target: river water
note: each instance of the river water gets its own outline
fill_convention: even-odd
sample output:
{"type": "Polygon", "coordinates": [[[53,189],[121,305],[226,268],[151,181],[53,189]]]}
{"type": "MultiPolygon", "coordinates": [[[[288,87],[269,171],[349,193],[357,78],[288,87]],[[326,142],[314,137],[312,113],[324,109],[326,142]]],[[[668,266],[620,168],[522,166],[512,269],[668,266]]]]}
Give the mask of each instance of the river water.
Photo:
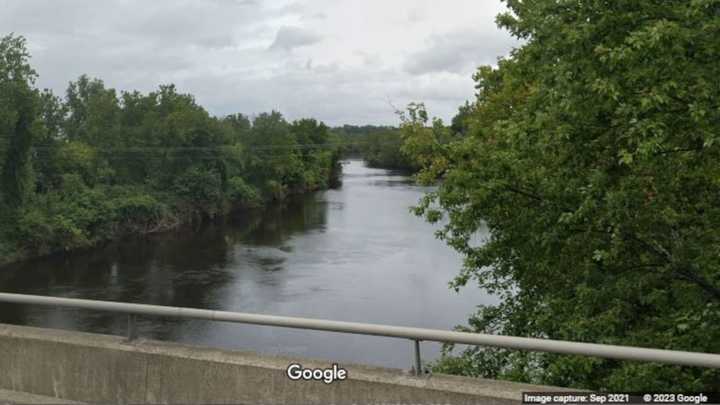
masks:
{"type": "MultiPolygon", "coordinates": [[[[247,212],[225,221],[150,237],[125,239],[88,252],[44,258],[0,269],[0,291],[153,304],[431,328],[448,329],[465,322],[477,305],[495,303],[495,299],[476,287],[467,287],[457,294],[447,286],[462,264],[458,254],[433,237],[435,228],[408,211],[429,189],[417,186],[405,175],[385,170],[366,168],[362,161],[352,160],[345,162],[342,188],[306,195],[280,207],[253,214],[247,212]]],[[[410,368],[413,348],[407,340],[204,321],[139,318],[140,337],[175,341],[216,347],[402,368],[410,368]]],[[[0,322],[124,335],[128,320],[124,316],[80,310],[47,308],[0,304],[0,322]]],[[[423,360],[437,358],[441,345],[423,342],[423,360]]]]}

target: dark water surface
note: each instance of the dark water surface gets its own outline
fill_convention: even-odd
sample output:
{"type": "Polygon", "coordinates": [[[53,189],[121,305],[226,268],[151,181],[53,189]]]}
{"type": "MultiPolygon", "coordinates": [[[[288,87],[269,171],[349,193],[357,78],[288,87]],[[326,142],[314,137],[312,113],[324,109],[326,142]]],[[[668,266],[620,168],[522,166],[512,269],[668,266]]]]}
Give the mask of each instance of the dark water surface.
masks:
{"type": "MultiPolygon", "coordinates": [[[[246,213],[225,222],[146,238],[125,240],[88,252],[33,261],[0,269],[0,291],[200,308],[444,329],[464,323],[477,304],[492,303],[494,299],[473,286],[456,293],[447,287],[461,265],[461,258],[432,235],[435,228],[410,214],[408,210],[428,189],[413,185],[407,177],[383,170],[366,168],[360,160],[346,162],[342,188],[308,195],[285,206],[250,215],[246,213]]],[[[139,318],[140,336],[217,347],[406,368],[411,364],[411,344],[406,340],[203,321],[139,318]]],[[[0,304],[0,322],[124,335],[127,317],[97,312],[0,304]]],[[[430,359],[438,356],[439,344],[423,343],[423,358],[430,359]]]]}

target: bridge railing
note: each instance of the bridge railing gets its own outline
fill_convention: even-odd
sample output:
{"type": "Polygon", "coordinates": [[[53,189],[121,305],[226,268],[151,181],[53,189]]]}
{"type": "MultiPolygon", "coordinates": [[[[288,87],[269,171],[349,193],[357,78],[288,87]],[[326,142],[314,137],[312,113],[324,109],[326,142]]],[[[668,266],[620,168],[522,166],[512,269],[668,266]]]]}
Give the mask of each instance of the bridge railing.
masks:
{"type": "Polygon", "coordinates": [[[0,302],[85,309],[128,314],[128,340],[137,339],[136,315],[141,315],[228,322],[312,330],[398,338],[410,340],[414,345],[414,370],[419,375],[422,371],[420,342],[425,341],[506,348],[538,352],[545,352],[623,360],[653,362],[675,365],[720,368],[720,354],[716,354],[669,350],[544,339],[461,332],[409,327],[280,316],[153,305],[56,297],[5,293],[0,293],[0,302]]]}

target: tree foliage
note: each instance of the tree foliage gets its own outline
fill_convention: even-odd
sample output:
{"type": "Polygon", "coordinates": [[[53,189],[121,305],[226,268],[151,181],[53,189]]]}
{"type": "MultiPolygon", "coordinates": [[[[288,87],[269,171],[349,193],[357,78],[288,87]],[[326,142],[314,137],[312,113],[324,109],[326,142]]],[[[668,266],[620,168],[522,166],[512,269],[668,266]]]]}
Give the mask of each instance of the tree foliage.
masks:
{"type": "Polygon", "coordinates": [[[37,75],[28,63],[29,55],[25,48],[25,40],[21,37],[7,36],[0,39],[0,136],[2,140],[3,163],[0,181],[2,188],[0,192],[0,197],[9,208],[15,208],[24,203],[32,189],[31,176],[30,149],[32,145],[34,133],[37,132],[36,121],[38,95],[33,85],[37,75]]]}
{"type": "Polygon", "coordinates": [[[398,127],[368,125],[362,126],[345,126],[334,129],[342,143],[342,149],[345,154],[362,157],[369,167],[401,170],[415,172],[418,168],[409,156],[402,151],[403,140],[398,127]]]}
{"type": "MultiPolygon", "coordinates": [[[[465,266],[451,286],[459,288],[473,282],[502,298],[500,305],[482,307],[465,329],[510,335],[716,353],[720,352],[720,147],[720,64],[720,2],[712,0],[672,1],[507,1],[509,12],[498,17],[498,23],[524,42],[496,67],[481,67],[475,75],[477,98],[469,114],[467,136],[443,144],[436,139],[424,113],[403,120],[407,151],[424,166],[420,179],[429,183],[440,178],[439,188],[422,201],[415,211],[433,221],[449,218],[439,236],[465,256],[465,266]]],[[[449,350],[436,368],[442,371],[571,387],[626,390],[719,390],[719,371],[581,357],[473,348],[454,358],[449,350]]]]}
{"type": "Polygon", "coordinates": [[[0,197],[7,208],[0,210],[0,263],[49,252],[92,246],[100,241],[129,233],[147,233],[170,229],[186,222],[218,216],[238,207],[257,207],[292,194],[328,187],[336,182],[340,168],[337,143],[324,124],[310,119],[290,123],[278,112],[261,114],[252,121],[241,114],[213,117],[188,94],[183,94],[173,85],[163,85],[148,94],[137,92],[118,92],[96,79],[84,75],[70,83],[64,98],[57,97],[47,90],[40,92],[33,86],[36,75],[28,63],[29,56],[23,37],[9,36],[0,41],[0,167],[2,171],[0,197]]]}

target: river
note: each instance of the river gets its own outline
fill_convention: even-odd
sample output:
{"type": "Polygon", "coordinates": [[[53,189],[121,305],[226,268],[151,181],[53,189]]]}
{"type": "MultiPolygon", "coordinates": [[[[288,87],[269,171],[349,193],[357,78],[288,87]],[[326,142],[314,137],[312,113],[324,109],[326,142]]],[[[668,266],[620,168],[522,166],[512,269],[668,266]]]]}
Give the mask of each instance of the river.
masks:
{"type": "MultiPolygon", "coordinates": [[[[93,250],[30,261],[0,269],[0,291],[176,306],[444,329],[464,324],[477,305],[495,303],[495,299],[476,287],[467,287],[457,293],[447,287],[460,268],[461,257],[433,236],[437,228],[412,215],[408,210],[430,189],[417,186],[407,176],[386,170],[367,168],[360,160],[345,161],[342,188],[309,194],[261,213],[237,215],[220,223],[210,223],[165,234],[121,240],[93,250]]],[[[217,347],[401,368],[409,368],[412,362],[411,344],[406,340],[225,323],[140,317],[139,324],[140,337],[175,341],[217,347]]],[[[122,335],[126,333],[127,317],[97,312],[0,304],[0,322],[122,335]]],[[[424,361],[437,358],[441,345],[424,342],[422,348],[424,361]]]]}

